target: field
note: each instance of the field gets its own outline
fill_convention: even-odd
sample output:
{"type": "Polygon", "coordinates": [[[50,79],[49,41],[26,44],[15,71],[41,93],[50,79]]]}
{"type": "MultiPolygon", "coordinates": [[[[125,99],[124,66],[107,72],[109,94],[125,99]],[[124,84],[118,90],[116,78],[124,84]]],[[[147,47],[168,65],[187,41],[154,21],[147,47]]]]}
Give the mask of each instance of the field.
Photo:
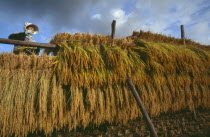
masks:
{"type": "Polygon", "coordinates": [[[48,56],[44,55],[40,56],[33,55],[29,56],[23,54],[17,55],[10,53],[4,53],[0,54],[0,124],[0,136],[27,136],[28,133],[35,133],[41,131],[45,134],[49,134],[56,130],[57,131],[64,129],[71,131],[77,128],[84,128],[90,125],[97,127],[105,123],[126,125],[130,121],[138,118],[141,119],[142,115],[132,94],[126,82],[127,76],[130,76],[138,91],[148,112],[151,117],[156,117],[162,114],[173,113],[184,110],[191,111],[198,108],[205,110],[210,109],[210,55],[209,48],[194,42],[190,40],[186,40],[186,45],[184,45],[177,39],[147,32],[136,32],[131,37],[120,39],[112,39],[108,36],[84,34],[77,33],[73,35],[69,33],[59,33],[50,41],[58,46],[54,51],[54,56],[48,56]]]}

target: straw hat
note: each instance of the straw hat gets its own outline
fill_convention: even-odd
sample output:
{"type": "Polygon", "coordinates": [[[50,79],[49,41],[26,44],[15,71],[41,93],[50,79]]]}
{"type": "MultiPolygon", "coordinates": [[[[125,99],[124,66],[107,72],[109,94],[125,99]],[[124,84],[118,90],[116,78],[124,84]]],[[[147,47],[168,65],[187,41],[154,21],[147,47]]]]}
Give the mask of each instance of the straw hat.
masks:
{"type": "Polygon", "coordinates": [[[26,28],[30,26],[33,27],[34,27],[34,31],[33,34],[37,34],[39,30],[38,26],[34,24],[26,22],[24,25],[24,31],[26,31],[26,28]]]}

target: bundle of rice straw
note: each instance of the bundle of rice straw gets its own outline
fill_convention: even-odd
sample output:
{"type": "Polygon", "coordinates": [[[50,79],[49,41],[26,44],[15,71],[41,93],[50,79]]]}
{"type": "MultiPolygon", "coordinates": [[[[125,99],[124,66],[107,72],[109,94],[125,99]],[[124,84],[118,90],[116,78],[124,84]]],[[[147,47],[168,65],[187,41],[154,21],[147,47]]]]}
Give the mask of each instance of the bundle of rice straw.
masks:
{"type": "Polygon", "coordinates": [[[0,53],[0,136],[25,136],[30,132],[35,132],[42,131],[46,134],[53,132],[55,130],[68,129],[69,131],[77,127],[85,127],[89,125],[99,125],[105,122],[126,124],[128,121],[142,116],[135,100],[126,83],[126,76],[131,76],[133,82],[137,88],[145,106],[151,117],[156,116],[162,113],[169,113],[179,111],[185,109],[191,110],[199,107],[206,109],[210,109],[210,54],[209,52],[191,45],[184,46],[170,43],[144,41],[138,37],[132,38],[117,39],[113,40],[108,36],[83,34],[78,33],[74,35],[67,33],[59,33],[50,41],[59,47],[54,56],[39,56],[33,55],[29,56],[22,54],[18,55],[14,55],[10,53],[0,53]]]}

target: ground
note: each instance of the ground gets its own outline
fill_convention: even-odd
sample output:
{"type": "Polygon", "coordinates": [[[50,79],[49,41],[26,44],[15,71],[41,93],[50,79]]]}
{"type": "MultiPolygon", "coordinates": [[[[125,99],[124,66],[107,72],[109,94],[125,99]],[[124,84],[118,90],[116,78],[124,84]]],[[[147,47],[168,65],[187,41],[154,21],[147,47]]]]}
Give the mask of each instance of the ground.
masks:
{"type": "MultiPolygon", "coordinates": [[[[157,117],[155,117],[151,118],[157,133],[159,137],[210,137],[210,110],[196,110],[196,115],[197,113],[196,121],[194,118],[193,112],[185,111],[168,114],[163,114],[157,117]]],[[[87,127],[86,129],[79,129],[79,128],[70,132],[58,131],[60,132],[55,132],[47,136],[64,137],[140,137],[150,137],[150,133],[146,125],[146,124],[145,120],[141,119],[137,119],[135,120],[130,121],[125,125],[114,125],[106,124],[102,125],[99,127],[95,128],[91,127],[87,127]]],[[[44,136],[44,135],[39,134],[41,135],[32,135],[37,137],[44,136]]]]}

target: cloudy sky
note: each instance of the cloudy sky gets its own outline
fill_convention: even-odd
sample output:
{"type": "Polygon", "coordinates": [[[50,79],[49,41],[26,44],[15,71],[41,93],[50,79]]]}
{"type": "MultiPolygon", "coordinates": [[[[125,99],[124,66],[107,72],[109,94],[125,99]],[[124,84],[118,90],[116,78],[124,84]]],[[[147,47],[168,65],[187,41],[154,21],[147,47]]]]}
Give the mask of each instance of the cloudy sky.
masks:
{"type": "MultiPolygon", "coordinates": [[[[48,43],[53,36],[58,33],[63,32],[75,33],[76,32],[85,32],[93,34],[99,34],[110,35],[111,31],[111,21],[116,19],[117,23],[116,33],[117,37],[125,37],[131,35],[133,31],[145,30],[172,36],[178,38],[180,37],[180,26],[181,24],[185,25],[185,29],[186,37],[203,44],[210,45],[210,0],[0,0],[0,38],[7,38],[12,32],[22,32],[24,23],[29,22],[33,23],[39,26],[40,32],[34,36],[37,42],[48,43]]],[[[8,52],[12,51],[13,45],[8,45],[0,44],[0,52],[8,52]]]]}

